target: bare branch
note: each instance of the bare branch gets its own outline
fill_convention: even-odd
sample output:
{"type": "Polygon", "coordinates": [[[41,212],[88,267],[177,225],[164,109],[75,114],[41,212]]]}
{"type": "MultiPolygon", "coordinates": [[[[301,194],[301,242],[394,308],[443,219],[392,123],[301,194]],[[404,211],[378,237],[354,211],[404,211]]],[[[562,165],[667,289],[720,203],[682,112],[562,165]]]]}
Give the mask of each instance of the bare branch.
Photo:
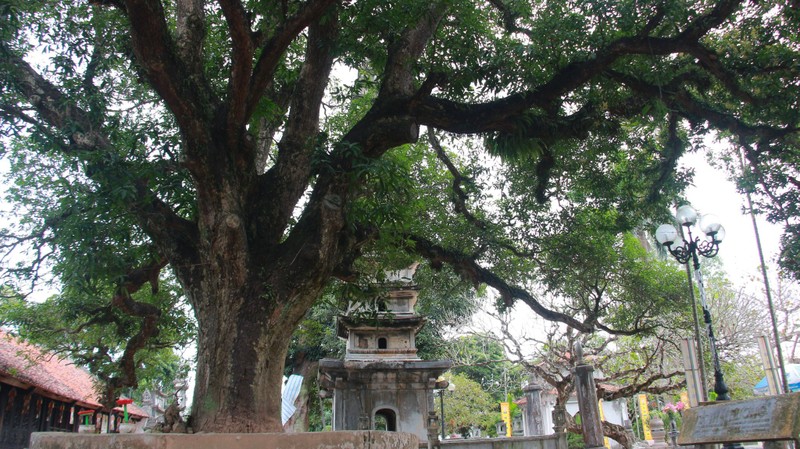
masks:
{"type": "Polygon", "coordinates": [[[449,265],[466,280],[478,285],[483,283],[497,290],[508,306],[516,299],[523,301],[536,313],[548,320],[561,322],[584,332],[591,332],[592,328],[570,316],[547,308],[526,291],[521,288],[508,284],[492,272],[482,267],[470,257],[445,249],[422,237],[414,235],[405,235],[408,240],[414,242],[414,247],[410,248],[414,252],[428,259],[434,267],[439,266],[445,263],[449,265]]]}
{"type": "Polygon", "coordinates": [[[666,373],[656,373],[637,383],[625,386],[615,391],[603,391],[602,395],[603,399],[609,401],[618,399],[631,397],[638,392],[644,392],[654,394],[662,394],[668,392],[675,391],[685,386],[685,379],[674,383],[671,382],[666,384],[656,385],[658,381],[666,380],[671,381],[675,379],[680,379],[686,374],[682,371],[674,371],[666,373]]]}
{"type": "Polygon", "coordinates": [[[739,75],[733,73],[721,64],[719,55],[699,43],[696,46],[690,49],[690,53],[697,58],[700,65],[720,81],[730,94],[746,103],[752,104],[758,101],[754,96],[742,89],[739,80],[739,75]]]}
{"type": "Polygon", "coordinates": [[[433,130],[429,130],[428,135],[429,142],[436,153],[437,157],[446,167],[453,177],[452,189],[454,194],[451,197],[454,205],[455,211],[462,215],[472,225],[481,230],[486,230],[489,226],[470,212],[466,204],[468,196],[462,187],[462,183],[470,181],[460,174],[460,172],[447,155],[435,135],[433,130]]]}
{"type": "Polygon", "coordinates": [[[640,94],[662,101],[668,105],[671,110],[694,123],[709,122],[719,129],[729,131],[739,136],[740,140],[749,141],[769,141],[779,139],[800,132],[800,127],[790,126],[779,128],[763,125],[752,125],[732,115],[717,110],[697,100],[686,87],[680,84],[676,80],[665,86],[657,86],[647,83],[642,80],[609,69],[608,75],[640,94]]]}
{"type": "Polygon", "coordinates": [[[270,208],[275,212],[266,217],[273,222],[260,224],[261,229],[271,229],[275,233],[263,235],[264,244],[270,244],[280,239],[284,228],[290,218],[296,203],[306,189],[311,173],[311,157],[315,147],[315,141],[319,128],[319,112],[333,61],[333,47],[336,39],[338,22],[333,16],[322,23],[315,23],[310,26],[306,52],[306,58],[300,73],[300,77],[291,100],[290,112],[281,141],[278,145],[278,153],[276,163],[261,179],[260,192],[262,199],[269,202],[270,208]]]}
{"type": "Polygon", "coordinates": [[[631,55],[643,55],[654,56],[690,52],[697,49],[697,42],[702,36],[729,16],[739,4],[739,0],[729,0],[718,4],[706,14],[700,17],[676,37],[653,37],[646,35],[623,37],[613,41],[583,60],[570,63],[553,75],[549,81],[529,91],[513,94],[498,100],[482,104],[464,104],[441,99],[428,98],[414,105],[413,112],[419,123],[456,133],[481,133],[493,131],[507,131],[519,127],[519,117],[534,106],[550,112],[557,110],[554,106],[560,101],[561,97],[596,77],[601,76],[620,58],[631,55]]]}
{"type": "Polygon", "coordinates": [[[389,53],[379,94],[379,99],[383,100],[410,95],[415,91],[414,80],[414,67],[426,45],[437,28],[439,23],[447,11],[446,2],[433,1],[426,12],[422,15],[414,26],[405,30],[397,41],[393,42],[389,49],[389,53]]]}
{"type": "Polygon", "coordinates": [[[204,4],[203,0],[177,0],[176,5],[176,42],[177,50],[182,60],[189,68],[190,72],[201,75],[203,62],[202,53],[205,34],[205,17],[204,4]]]}
{"type": "Polygon", "coordinates": [[[167,264],[167,259],[162,259],[128,273],[119,287],[111,302],[116,307],[131,316],[141,318],[139,331],[129,339],[119,363],[123,373],[120,386],[130,386],[136,388],[138,384],[136,372],[137,365],[135,357],[137,352],[145,347],[150,339],[160,334],[157,322],[161,315],[161,310],[150,304],[134,300],[131,295],[141,289],[148,282],[154,295],[158,290],[158,277],[160,272],[167,264]]]}
{"type": "Polygon", "coordinates": [[[488,2],[492,5],[501,13],[505,30],[509,33],[521,33],[530,38],[534,38],[534,34],[531,30],[518,26],[517,21],[518,15],[513,13],[509,7],[501,0],[491,0],[488,2]]]}

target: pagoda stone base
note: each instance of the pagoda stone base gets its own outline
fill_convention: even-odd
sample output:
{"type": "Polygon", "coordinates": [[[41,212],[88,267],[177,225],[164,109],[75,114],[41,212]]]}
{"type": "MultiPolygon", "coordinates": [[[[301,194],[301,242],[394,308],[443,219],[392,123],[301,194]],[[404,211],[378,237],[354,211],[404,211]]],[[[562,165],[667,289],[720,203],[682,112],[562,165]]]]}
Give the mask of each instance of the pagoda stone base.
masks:
{"type": "Polygon", "coordinates": [[[355,430],[380,429],[377,417],[382,416],[389,430],[413,433],[423,442],[427,441],[427,421],[428,413],[434,411],[432,391],[436,386],[436,379],[451,366],[451,361],[346,361],[330,359],[322,359],[319,364],[321,388],[329,394],[333,392],[333,429],[337,431],[346,430],[355,430]]]}

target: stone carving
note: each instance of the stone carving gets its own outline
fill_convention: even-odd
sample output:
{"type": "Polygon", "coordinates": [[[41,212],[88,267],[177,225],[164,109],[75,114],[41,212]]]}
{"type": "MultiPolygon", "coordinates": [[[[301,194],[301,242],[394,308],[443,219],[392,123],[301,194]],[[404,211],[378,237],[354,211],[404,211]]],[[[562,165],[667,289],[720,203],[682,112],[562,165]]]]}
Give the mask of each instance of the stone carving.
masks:
{"type": "Polygon", "coordinates": [[[584,356],[582,346],[580,342],[575,342],[574,347],[575,359],[576,365],[582,365],[583,363],[584,356]]]}
{"type": "Polygon", "coordinates": [[[694,407],[684,411],[681,432],[678,438],[678,445],[714,443],[726,443],[756,441],[790,440],[800,433],[800,392],[782,395],[737,401],[726,401],[694,407]]]}
{"type": "MultiPolygon", "coordinates": [[[[586,448],[602,448],[604,445],[604,437],[601,423],[595,384],[593,376],[594,368],[590,365],[579,364],[574,370],[575,386],[581,417],[581,425],[586,448]]],[[[577,361],[582,361],[582,349],[579,344],[575,344],[575,349],[577,361]]]]}

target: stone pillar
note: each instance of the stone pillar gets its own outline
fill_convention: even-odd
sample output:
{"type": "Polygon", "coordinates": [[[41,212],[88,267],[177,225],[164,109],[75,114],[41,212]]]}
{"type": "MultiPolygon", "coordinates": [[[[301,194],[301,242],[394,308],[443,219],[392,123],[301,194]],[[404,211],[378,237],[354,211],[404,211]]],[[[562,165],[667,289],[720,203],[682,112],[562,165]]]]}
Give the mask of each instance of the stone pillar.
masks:
{"type": "Polygon", "coordinates": [[[704,394],[704,388],[701,379],[700,371],[697,360],[695,341],[691,338],[685,338],[681,340],[681,352],[682,352],[689,404],[692,407],[697,407],[699,403],[705,401],[704,394]]]}
{"type": "Polygon", "coordinates": [[[650,421],[651,432],[654,443],[650,445],[650,448],[662,449],[667,447],[666,438],[666,431],[663,420],[659,418],[651,418],[650,421]]]}
{"type": "Polygon", "coordinates": [[[564,405],[560,405],[556,404],[553,409],[552,414],[553,425],[553,429],[555,433],[565,433],[566,429],[566,408],[564,405]]]}
{"type": "Polygon", "coordinates": [[[604,447],[604,437],[602,428],[595,383],[593,376],[594,367],[582,363],[582,349],[578,342],[575,349],[578,364],[574,371],[576,392],[581,418],[584,442],[587,449],[604,447]]]}
{"type": "Polygon", "coordinates": [[[523,389],[527,402],[524,413],[525,420],[524,421],[525,426],[524,431],[524,436],[533,436],[544,435],[544,430],[542,412],[542,405],[541,394],[543,387],[534,381],[523,389]]]}
{"type": "Polygon", "coordinates": [[[440,447],[439,438],[439,421],[438,417],[434,411],[429,411],[427,419],[427,439],[428,437],[427,445],[428,449],[434,449],[440,447]]]}

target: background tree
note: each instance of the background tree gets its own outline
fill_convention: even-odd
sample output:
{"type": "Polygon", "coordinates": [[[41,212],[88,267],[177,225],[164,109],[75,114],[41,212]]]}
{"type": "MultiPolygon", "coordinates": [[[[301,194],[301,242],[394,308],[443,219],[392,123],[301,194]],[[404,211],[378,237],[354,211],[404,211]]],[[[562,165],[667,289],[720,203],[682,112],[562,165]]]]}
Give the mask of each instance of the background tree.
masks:
{"type": "Polygon", "coordinates": [[[506,355],[504,346],[491,334],[483,333],[460,336],[447,342],[448,358],[453,361],[452,373],[466,377],[479,384],[482,390],[490,394],[495,402],[501,402],[506,401],[509,394],[517,398],[522,392],[522,387],[528,376],[525,370],[517,364],[511,363],[506,355]]]}
{"type": "MultiPolygon", "coordinates": [[[[800,363],[800,355],[798,352],[798,345],[800,342],[800,294],[797,283],[780,276],[773,291],[773,296],[780,338],[782,342],[787,343],[790,345],[783,344],[790,350],[784,353],[788,363],[800,363]]],[[[761,302],[763,307],[769,307],[766,303],[766,298],[764,297],[761,302]]]]}
{"type": "MultiPolygon", "coordinates": [[[[746,150],[746,158],[768,184],[783,188],[776,201],[791,215],[798,127],[797,12],[784,2],[635,2],[554,1],[548,2],[368,0],[351,3],[324,0],[257,2],[242,0],[101,0],[85,2],[10,0],[0,8],[0,104],[4,150],[12,162],[14,190],[9,199],[26,218],[13,221],[2,242],[8,254],[25,257],[26,265],[6,267],[19,283],[35,282],[46,264],[67,289],[102,280],[115,288],[109,295],[127,298],[144,286],[138,275],[172,272],[197,318],[197,377],[191,423],[197,431],[264,431],[280,429],[278,391],[292,332],[332,278],[356,279],[355,260],[390,247],[427,259],[435,267],[447,265],[470,283],[495,287],[506,306],[521,300],[540,315],[589,333],[603,318],[579,319],[544,305],[525,285],[540,273],[538,233],[581,216],[580,207],[618,214],[614,225],[623,230],[665,210],[687,178],[674,172],[677,159],[711,128],[724,131],[746,150]],[[333,67],[356,74],[355,80],[339,83],[331,75],[333,67]],[[421,127],[432,130],[429,142],[418,141],[421,127]]],[[[137,383],[133,367],[124,365],[126,384],[137,383]]],[[[153,337],[142,321],[132,334],[153,337]]]]}
{"type": "Polygon", "coordinates": [[[114,408],[116,399],[122,394],[133,397],[141,393],[129,388],[156,389],[168,393],[174,392],[173,380],[186,378],[188,368],[181,360],[180,349],[186,347],[197,330],[179,290],[174,283],[162,282],[158,292],[138,292],[130,296],[112,295],[107,285],[96,284],[91,287],[98,297],[112,296],[110,304],[66,289],[44,303],[26,302],[22,296],[6,290],[0,300],[0,325],[11,325],[16,333],[25,340],[46,347],[52,352],[90,370],[102,384],[98,392],[104,405],[114,408]],[[126,371],[136,369],[136,383],[125,377],[126,371]]]}
{"type": "Polygon", "coordinates": [[[473,426],[480,428],[484,434],[495,434],[494,426],[500,419],[499,405],[491,395],[481,387],[479,383],[462,374],[446,373],[444,377],[455,386],[454,392],[445,391],[444,405],[445,409],[445,424],[447,434],[455,434],[467,436],[473,426]]]}
{"type": "MultiPolygon", "coordinates": [[[[576,362],[573,356],[574,345],[579,341],[584,348],[586,363],[591,363],[602,377],[598,380],[598,397],[609,400],[631,397],[637,392],[661,393],[679,388],[683,372],[677,345],[678,336],[688,334],[691,327],[684,275],[674,263],[661,260],[653,253],[647,251],[640,240],[630,233],[617,235],[613,225],[604,224],[611,215],[584,214],[582,221],[575,222],[568,231],[552,235],[545,240],[547,249],[539,256],[550,269],[540,288],[553,298],[552,307],[582,318],[584,322],[595,321],[600,329],[612,324],[614,329],[627,329],[627,332],[580,332],[562,325],[552,325],[547,332],[528,331],[523,335],[516,335],[509,325],[509,314],[497,316],[501,333],[495,338],[504,345],[513,360],[522,365],[537,381],[544,382],[556,390],[556,405],[565,406],[574,388],[573,370],[576,362]]],[[[605,422],[604,433],[627,447],[631,447],[633,440],[623,427],[605,422]]],[[[581,427],[570,418],[569,430],[580,434],[581,427]]]]}
{"type": "Polygon", "coordinates": [[[721,359],[733,359],[748,352],[757,353],[756,337],[766,334],[771,327],[768,311],[761,301],[743,287],[734,286],[725,274],[721,265],[715,260],[710,264],[706,264],[703,268],[707,299],[712,315],[718,349],[721,359]]]}
{"type": "MultiPolygon", "coordinates": [[[[757,338],[762,335],[770,335],[771,321],[763,299],[759,299],[742,287],[735,287],[727,277],[718,261],[712,258],[703,268],[709,307],[712,317],[719,356],[726,382],[734,399],[744,399],[754,396],[753,387],[764,375],[764,368],[758,351],[757,338]]],[[[713,366],[711,358],[706,356],[706,373],[713,373],[713,366]]],[[[707,335],[703,334],[703,344],[707,345],[707,335]]],[[[713,385],[707,385],[707,391],[713,391],[713,385]]]]}
{"type": "MultiPolygon", "coordinates": [[[[608,401],[628,398],[638,393],[659,394],[676,390],[685,385],[682,366],[680,366],[680,354],[671,332],[662,333],[658,332],[645,335],[607,337],[600,335],[581,334],[570,328],[560,329],[553,324],[544,338],[531,341],[531,337],[520,337],[509,332],[505,322],[502,328],[502,339],[511,352],[511,359],[525,367],[532,378],[553,388],[556,392],[556,405],[565,406],[574,390],[574,370],[576,363],[573,353],[574,343],[581,342],[584,352],[584,362],[593,366],[598,376],[596,380],[598,398],[608,401]]],[[[633,436],[622,426],[603,420],[603,433],[627,448],[633,447],[633,436]]],[[[567,431],[581,435],[583,429],[573,416],[567,416],[567,431]]]]}

